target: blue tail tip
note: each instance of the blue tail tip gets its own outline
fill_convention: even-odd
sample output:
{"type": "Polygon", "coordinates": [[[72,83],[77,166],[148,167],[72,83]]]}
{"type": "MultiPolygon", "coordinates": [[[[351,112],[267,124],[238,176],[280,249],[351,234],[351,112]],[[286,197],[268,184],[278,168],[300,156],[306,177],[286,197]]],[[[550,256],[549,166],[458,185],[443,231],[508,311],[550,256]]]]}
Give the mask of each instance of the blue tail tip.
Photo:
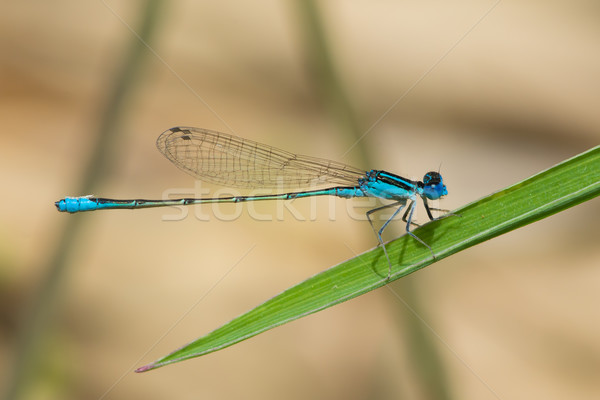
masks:
{"type": "Polygon", "coordinates": [[[62,212],[66,211],[65,200],[66,199],[62,199],[57,201],[54,203],[58,211],[62,212]]]}

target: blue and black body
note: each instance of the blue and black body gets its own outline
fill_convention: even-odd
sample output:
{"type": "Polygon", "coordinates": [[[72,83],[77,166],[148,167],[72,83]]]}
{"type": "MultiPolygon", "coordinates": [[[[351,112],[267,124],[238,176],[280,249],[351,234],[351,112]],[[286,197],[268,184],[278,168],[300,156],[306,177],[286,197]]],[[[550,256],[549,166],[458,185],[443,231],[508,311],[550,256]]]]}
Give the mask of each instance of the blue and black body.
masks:
{"type": "Polygon", "coordinates": [[[448,194],[441,175],[434,171],[426,173],[422,181],[413,181],[385,171],[373,170],[366,172],[338,162],[313,157],[298,155],[245,139],[210,130],[188,127],[175,127],[164,132],[157,140],[157,148],[175,165],[196,178],[230,187],[253,189],[260,188],[299,188],[314,185],[335,185],[324,189],[297,191],[269,195],[220,197],[216,198],[189,198],[158,200],[133,199],[129,200],[118,200],[88,196],[64,198],[54,203],[59,211],[72,213],[105,209],[130,209],[213,203],[225,203],[266,200],[286,200],[316,196],[335,196],[343,198],[374,197],[394,202],[368,211],[366,215],[383,249],[389,265],[388,280],[391,273],[391,264],[381,236],[386,227],[406,207],[402,220],[406,222],[406,232],[430,250],[429,246],[410,231],[417,198],[422,199],[430,221],[435,219],[430,211],[446,211],[430,207],[427,200],[436,200],[448,194]],[[391,207],[398,208],[379,230],[375,229],[370,214],[391,207]]]}

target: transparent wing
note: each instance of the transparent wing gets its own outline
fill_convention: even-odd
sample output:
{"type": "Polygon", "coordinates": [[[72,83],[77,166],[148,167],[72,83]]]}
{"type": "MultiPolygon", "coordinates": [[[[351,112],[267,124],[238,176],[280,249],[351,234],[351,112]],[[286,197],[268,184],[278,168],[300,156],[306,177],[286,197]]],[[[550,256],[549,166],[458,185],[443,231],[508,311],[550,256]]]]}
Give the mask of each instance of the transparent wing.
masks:
{"type": "Polygon", "coordinates": [[[364,176],[365,172],[344,164],[324,159],[293,154],[273,147],[219,132],[194,127],[176,127],[163,132],[157,140],[157,148],[175,165],[189,174],[199,179],[229,187],[246,188],[297,188],[323,184],[349,186],[356,186],[359,178],[364,176]]]}

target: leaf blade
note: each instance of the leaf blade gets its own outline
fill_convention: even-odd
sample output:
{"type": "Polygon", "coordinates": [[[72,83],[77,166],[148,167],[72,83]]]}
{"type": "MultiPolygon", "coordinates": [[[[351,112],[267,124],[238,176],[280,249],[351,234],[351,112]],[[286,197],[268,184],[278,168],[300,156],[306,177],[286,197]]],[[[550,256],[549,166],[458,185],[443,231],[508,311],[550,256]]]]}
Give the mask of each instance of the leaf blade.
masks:
{"type": "MultiPolygon", "coordinates": [[[[432,259],[430,251],[406,234],[386,245],[392,264],[392,274],[390,281],[397,279],[467,248],[536,221],[593,198],[600,194],[600,145],[498,192],[466,205],[455,211],[461,217],[450,217],[428,223],[413,232],[431,246],[437,257],[432,259]]],[[[388,266],[381,248],[376,248],[322,272],[287,290],[204,336],[148,365],[138,368],[135,372],[143,372],[219,350],[281,325],[348,300],[387,284],[386,279],[388,266]]]]}

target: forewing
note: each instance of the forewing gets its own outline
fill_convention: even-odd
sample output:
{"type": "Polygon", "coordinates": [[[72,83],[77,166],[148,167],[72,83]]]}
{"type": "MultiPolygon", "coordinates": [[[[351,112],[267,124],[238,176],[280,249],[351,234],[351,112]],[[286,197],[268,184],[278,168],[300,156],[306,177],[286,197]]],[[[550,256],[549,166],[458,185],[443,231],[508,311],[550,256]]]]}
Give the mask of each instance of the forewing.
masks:
{"type": "Polygon", "coordinates": [[[319,158],[298,155],[266,145],[220,132],[190,127],[176,127],[163,132],[157,140],[157,147],[172,163],[189,174],[199,179],[229,187],[244,188],[297,188],[323,184],[347,186],[356,186],[359,178],[365,175],[363,171],[341,163],[319,158]]]}

